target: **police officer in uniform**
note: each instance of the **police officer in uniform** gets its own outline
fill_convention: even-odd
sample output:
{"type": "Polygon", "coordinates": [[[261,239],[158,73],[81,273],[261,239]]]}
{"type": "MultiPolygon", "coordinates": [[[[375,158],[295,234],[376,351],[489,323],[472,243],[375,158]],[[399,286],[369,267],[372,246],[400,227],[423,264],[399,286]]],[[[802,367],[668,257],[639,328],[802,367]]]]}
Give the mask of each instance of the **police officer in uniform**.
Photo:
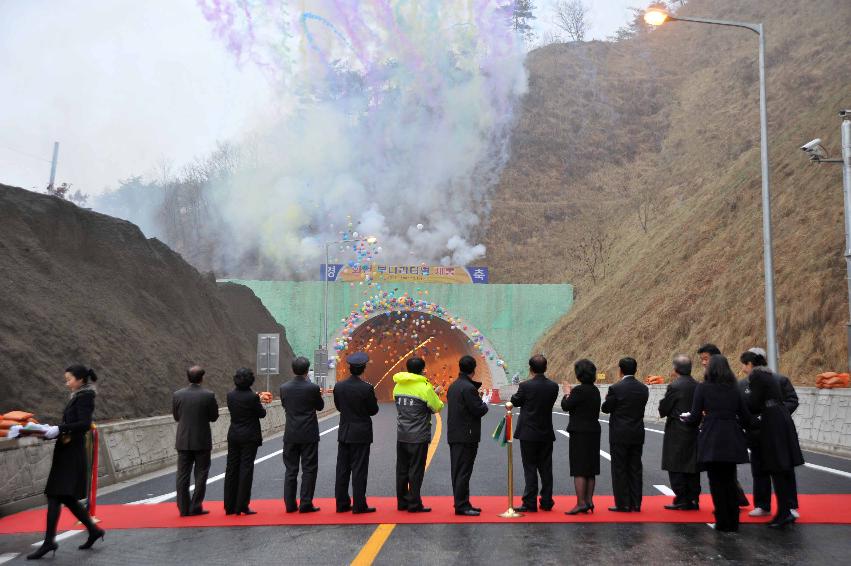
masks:
{"type": "Polygon", "coordinates": [[[283,458],[285,468],[284,493],[285,506],[288,513],[296,512],[305,513],[320,511],[312,504],[318,470],[318,454],[319,434],[318,421],[316,413],[324,408],[324,403],[319,386],[310,382],[307,377],[310,364],[306,358],[299,357],[292,361],[293,379],[280,386],[281,401],[286,415],[285,424],[283,458]],[[302,466],[300,500],[296,503],[296,495],[299,466],[302,466]]]}
{"type": "Polygon", "coordinates": [[[335,489],[336,509],[338,513],[351,511],[355,514],[376,512],[376,508],[367,506],[366,495],[370,449],[373,440],[372,417],[378,413],[379,409],[374,387],[362,379],[369,358],[365,352],[357,352],[347,357],[350,376],[336,384],[333,391],[334,403],[340,414],[340,423],[338,431],[338,446],[335,489]],[[348,490],[351,477],[353,504],[348,490]]]}

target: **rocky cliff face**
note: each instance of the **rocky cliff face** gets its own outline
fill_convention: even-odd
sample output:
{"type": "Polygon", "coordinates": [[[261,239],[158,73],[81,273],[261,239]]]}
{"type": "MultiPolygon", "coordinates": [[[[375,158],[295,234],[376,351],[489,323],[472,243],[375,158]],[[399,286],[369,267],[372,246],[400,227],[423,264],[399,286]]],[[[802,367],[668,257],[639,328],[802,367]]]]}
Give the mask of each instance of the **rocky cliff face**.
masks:
{"type": "Polygon", "coordinates": [[[160,241],[147,238],[131,223],[84,209],[59,199],[0,184],[0,412],[18,408],[33,411],[42,419],[56,419],[68,397],[62,379],[64,367],[77,362],[93,367],[100,377],[96,418],[104,420],[169,413],[171,392],[185,384],[185,367],[197,363],[208,369],[204,384],[215,391],[222,405],[236,367],[255,367],[256,333],[279,332],[283,336],[281,363],[285,369],[293,358],[283,327],[276,322],[249,288],[232,284],[217,285],[213,276],[201,274],[160,241]]]}

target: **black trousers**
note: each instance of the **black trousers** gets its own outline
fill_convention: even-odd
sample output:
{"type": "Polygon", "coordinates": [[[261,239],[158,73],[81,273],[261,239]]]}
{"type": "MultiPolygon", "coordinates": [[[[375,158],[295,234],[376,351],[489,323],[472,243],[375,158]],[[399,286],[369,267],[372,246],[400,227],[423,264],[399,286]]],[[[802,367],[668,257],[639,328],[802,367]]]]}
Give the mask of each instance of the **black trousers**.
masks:
{"type": "Polygon", "coordinates": [[[352,506],[355,511],[363,511],[368,507],[366,499],[370,449],[370,443],[354,443],[338,442],[338,449],[336,467],[335,496],[337,509],[341,510],[352,506]],[[349,496],[349,489],[350,477],[354,504],[349,496]]]}
{"type": "Polygon", "coordinates": [[[537,509],[538,505],[536,498],[538,494],[538,476],[540,476],[540,507],[548,509],[554,505],[553,494],[553,484],[552,461],[553,441],[532,441],[520,440],[521,458],[524,472],[525,486],[522,498],[523,505],[531,509],[537,509]]]}
{"type": "Polygon", "coordinates": [[[396,477],[397,507],[401,509],[416,509],[422,507],[421,488],[424,476],[428,447],[428,443],[406,443],[397,441],[396,477]]]}
{"type": "MultiPolygon", "coordinates": [[[[772,478],[776,475],[786,475],[781,481],[787,493],[783,496],[788,498],[787,504],[788,508],[798,509],[796,476],[794,468],[786,472],[781,472],[774,474],[765,470],[759,457],[756,453],[756,450],[752,450],[750,463],[753,479],[753,492],[754,506],[759,507],[767,511],[771,511],[771,502],[772,478]]],[[[781,496],[775,487],[775,491],[779,500],[781,496]]]]}
{"type": "Polygon", "coordinates": [[[211,461],[211,450],[198,451],[184,450],[178,450],[178,458],[176,480],[176,500],[179,511],[182,516],[200,512],[202,508],[211,461]],[[194,471],[195,486],[191,499],[189,494],[190,477],[194,471]]]}
{"type": "Polygon", "coordinates": [[[615,506],[622,508],[640,509],[642,501],[642,487],[643,475],[642,460],[643,444],[610,443],[611,459],[611,471],[615,506]]]}
{"type": "Polygon", "coordinates": [[[254,461],[258,448],[257,443],[241,443],[228,441],[228,447],[224,485],[224,508],[227,514],[245,511],[249,506],[253,481],[254,461]]]}
{"type": "Polygon", "coordinates": [[[469,510],[472,506],[469,499],[469,485],[478,449],[478,443],[449,443],[452,486],[454,499],[454,507],[456,511],[469,510]]]}
{"type": "Polygon", "coordinates": [[[283,450],[283,460],[285,468],[284,489],[284,498],[286,509],[290,511],[312,507],[318,469],[318,442],[302,443],[291,443],[285,442],[283,450]],[[296,501],[296,496],[298,481],[299,466],[301,466],[301,485],[299,501],[296,501]]]}
{"type": "Polygon", "coordinates": [[[698,503],[701,490],[700,477],[699,472],[691,473],[668,471],[671,487],[675,494],[674,500],[674,504],[693,503],[698,503]]]}
{"type": "Polygon", "coordinates": [[[736,477],[736,464],[725,462],[710,462],[705,464],[708,474],[711,495],[713,501],[716,524],[716,529],[720,531],[737,531],[739,526],[738,487],[736,477]]]}
{"type": "Polygon", "coordinates": [[[97,528],[88,513],[75,497],[71,496],[47,496],[48,504],[46,522],[46,531],[44,543],[50,543],[55,542],[57,531],[58,522],[61,514],[61,506],[64,504],[80,522],[88,529],[89,533],[97,532],[97,528]]]}
{"type": "Polygon", "coordinates": [[[783,471],[771,474],[770,479],[773,484],[777,500],[777,507],[776,517],[783,518],[788,516],[793,503],[797,497],[794,486],[795,479],[794,470],[788,471],[783,471]]]}

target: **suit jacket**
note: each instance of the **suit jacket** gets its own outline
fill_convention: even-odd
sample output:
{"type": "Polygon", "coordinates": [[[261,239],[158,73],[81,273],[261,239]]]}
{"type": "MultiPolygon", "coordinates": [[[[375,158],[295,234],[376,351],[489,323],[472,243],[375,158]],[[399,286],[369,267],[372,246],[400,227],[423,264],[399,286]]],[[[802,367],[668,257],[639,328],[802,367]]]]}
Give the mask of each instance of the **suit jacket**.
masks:
{"type": "Polygon", "coordinates": [[[566,430],[570,432],[601,432],[599,417],[601,399],[599,390],[594,384],[579,384],[571,389],[570,394],[562,397],[561,404],[562,411],[568,412],[570,416],[566,430]]]}
{"type": "Polygon", "coordinates": [[[481,399],[477,393],[482,384],[472,380],[469,375],[461,373],[458,377],[450,386],[447,393],[448,412],[447,431],[447,442],[452,443],[479,443],[481,436],[481,419],[488,412],[489,408],[481,399]]]}
{"type": "Polygon", "coordinates": [[[515,406],[521,408],[515,435],[516,439],[531,441],[556,441],[552,421],[552,412],[559,393],[559,386],[542,374],[537,374],[533,378],[520,383],[517,392],[511,398],[511,403],[515,406]]]}
{"type": "Polygon", "coordinates": [[[338,442],[365,444],[369,444],[373,442],[372,416],[376,415],[379,409],[374,387],[357,376],[349,376],[348,378],[335,384],[333,391],[333,397],[335,406],[340,413],[340,423],[338,431],[338,442]]]}
{"type": "Polygon", "coordinates": [[[262,445],[262,437],[259,419],[266,417],[266,410],[263,406],[257,393],[249,389],[235,389],[227,393],[227,404],[230,414],[230,425],[227,438],[228,442],[262,445]]]}
{"type": "Polygon", "coordinates": [[[601,407],[602,412],[610,414],[609,431],[610,444],[643,444],[645,435],[643,418],[646,404],[649,397],[649,389],[645,384],[641,383],[633,376],[626,376],[622,379],[609,387],[606,398],[601,407]]]}
{"type": "Polygon", "coordinates": [[[659,404],[659,411],[660,417],[666,418],[665,431],[663,439],[662,462],[662,469],[667,471],[685,473],[697,473],[697,442],[698,428],[693,424],[680,422],[679,415],[690,411],[697,383],[692,376],[678,376],[668,386],[664,397],[659,404]]]}
{"type": "Polygon", "coordinates": [[[304,376],[297,376],[280,386],[280,395],[286,417],[284,439],[284,443],[310,443],[319,441],[319,434],[318,421],[316,413],[324,408],[324,403],[319,386],[310,382],[304,376]]]}
{"type": "Polygon", "coordinates": [[[200,451],[212,449],[212,441],[210,423],[216,421],[219,416],[218,406],[214,393],[204,388],[199,384],[190,384],[186,387],[173,393],[173,416],[178,423],[175,446],[177,450],[187,450],[200,451]]]}

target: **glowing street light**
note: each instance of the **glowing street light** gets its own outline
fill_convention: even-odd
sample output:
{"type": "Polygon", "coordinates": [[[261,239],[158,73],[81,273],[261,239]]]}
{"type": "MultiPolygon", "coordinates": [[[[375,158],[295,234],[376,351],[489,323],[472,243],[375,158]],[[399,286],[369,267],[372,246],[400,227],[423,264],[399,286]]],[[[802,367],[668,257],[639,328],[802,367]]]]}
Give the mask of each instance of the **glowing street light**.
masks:
{"type": "Polygon", "coordinates": [[[645,12],[644,17],[645,22],[650,25],[655,26],[659,26],[669,19],[669,15],[666,11],[659,9],[653,8],[645,12]]]}
{"type": "Polygon", "coordinates": [[[762,189],[763,251],[764,269],[767,360],[770,368],[776,372],[778,368],[778,355],[776,337],[775,298],[774,294],[770,196],[768,147],[765,68],[765,38],[763,24],[720,20],[673,15],[663,9],[652,7],[645,12],[644,19],[649,25],[658,26],[670,21],[681,21],[743,28],[755,32],[759,38],[758,46],[759,79],[760,137],[762,189]]]}

